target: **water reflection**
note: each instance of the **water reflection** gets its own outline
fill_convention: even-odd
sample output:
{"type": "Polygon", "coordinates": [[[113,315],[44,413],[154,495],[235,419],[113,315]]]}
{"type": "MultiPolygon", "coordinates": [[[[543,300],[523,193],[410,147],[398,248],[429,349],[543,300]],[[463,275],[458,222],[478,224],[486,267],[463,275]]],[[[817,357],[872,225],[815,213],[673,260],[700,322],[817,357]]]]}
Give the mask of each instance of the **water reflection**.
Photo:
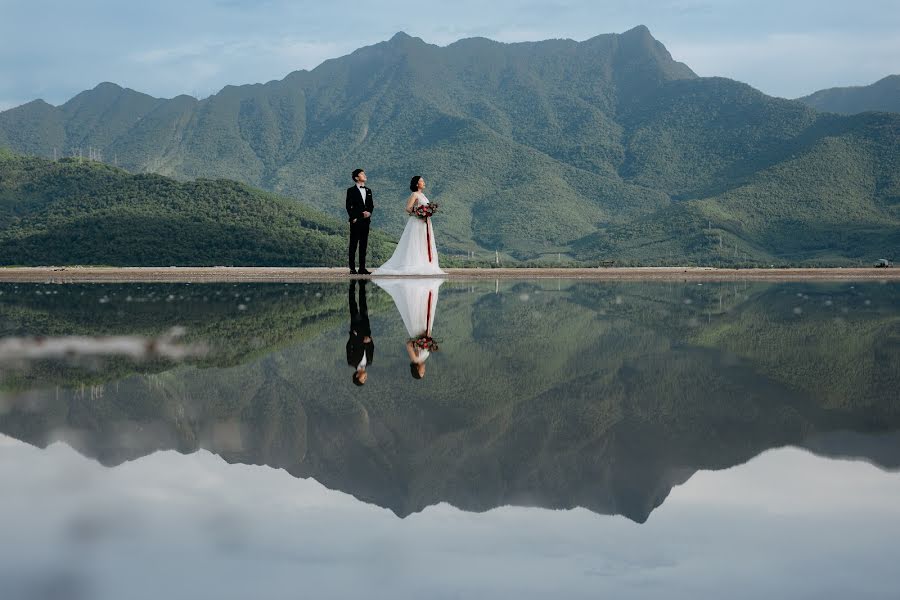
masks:
{"type": "Polygon", "coordinates": [[[371,334],[366,293],[367,280],[359,281],[359,294],[357,302],[357,280],[353,279],[349,284],[348,301],[350,316],[350,329],[346,349],[347,363],[355,369],[352,378],[354,384],[360,386],[364,385],[368,378],[367,368],[372,365],[374,354],[374,343],[371,334]]]}
{"type": "Polygon", "coordinates": [[[59,439],[110,466],[168,448],[188,453],[204,447],[231,462],[274,466],[406,516],[443,501],[472,512],[508,505],[587,509],[644,523],[674,489],[702,470],[718,470],[741,464],[766,450],[787,445],[805,447],[823,456],[856,457],[893,470],[899,459],[900,297],[896,285],[706,284],[603,284],[572,282],[445,283],[390,280],[366,289],[333,284],[226,286],[17,286],[0,296],[3,335],[156,334],[176,324],[186,327],[186,340],[208,343],[211,354],[179,363],[105,363],[77,369],[44,362],[1,373],[0,432],[40,447],[59,439]],[[410,351],[409,340],[433,335],[439,287],[441,291],[440,363],[423,382],[412,377],[429,353],[410,351]],[[353,369],[372,366],[374,337],[380,348],[377,373],[360,388],[348,384],[342,354],[353,369]],[[351,338],[344,343],[349,304],[351,338]]]}
{"type": "Polygon", "coordinates": [[[410,361],[409,370],[413,379],[423,379],[426,372],[425,362],[433,351],[438,349],[437,343],[433,336],[433,326],[436,315],[439,289],[444,279],[375,279],[375,283],[389,294],[398,310],[409,337],[404,345],[410,361]]]}

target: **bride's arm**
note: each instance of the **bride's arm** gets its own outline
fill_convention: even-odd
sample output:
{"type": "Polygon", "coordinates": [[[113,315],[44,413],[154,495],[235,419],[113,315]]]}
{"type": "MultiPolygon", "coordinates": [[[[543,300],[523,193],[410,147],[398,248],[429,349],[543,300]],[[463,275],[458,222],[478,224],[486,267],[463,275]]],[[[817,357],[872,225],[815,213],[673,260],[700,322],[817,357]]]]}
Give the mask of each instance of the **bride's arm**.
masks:
{"type": "Polygon", "coordinates": [[[414,345],[412,341],[406,341],[406,347],[409,357],[412,362],[415,362],[418,357],[417,352],[414,345]]]}
{"type": "Polygon", "coordinates": [[[416,192],[410,195],[407,201],[406,208],[406,213],[411,214],[416,201],[417,196],[416,192]]]}

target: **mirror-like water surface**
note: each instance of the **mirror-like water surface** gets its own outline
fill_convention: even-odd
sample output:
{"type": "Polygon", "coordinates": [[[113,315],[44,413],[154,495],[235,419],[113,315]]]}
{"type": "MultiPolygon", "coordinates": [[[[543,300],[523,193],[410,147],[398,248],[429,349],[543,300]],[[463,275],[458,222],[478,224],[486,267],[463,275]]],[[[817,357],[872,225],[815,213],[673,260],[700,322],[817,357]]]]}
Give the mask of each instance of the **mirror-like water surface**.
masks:
{"type": "Polygon", "coordinates": [[[891,597],[900,580],[891,561],[900,527],[900,289],[897,284],[641,283],[384,280],[363,284],[256,284],[0,285],[0,473],[7,491],[0,500],[0,579],[15,598],[348,597],[595,597],[603,592],[618,597],[891,597]]]}

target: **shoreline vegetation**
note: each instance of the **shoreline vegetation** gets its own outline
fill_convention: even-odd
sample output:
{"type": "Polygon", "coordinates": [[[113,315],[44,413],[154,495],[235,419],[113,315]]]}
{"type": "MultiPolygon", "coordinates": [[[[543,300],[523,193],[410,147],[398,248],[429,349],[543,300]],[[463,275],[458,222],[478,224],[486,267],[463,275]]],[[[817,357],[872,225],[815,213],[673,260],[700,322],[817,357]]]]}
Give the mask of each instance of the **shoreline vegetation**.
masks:
{"type": "MultiPolygon", "coordinates": [[[[900,268],[749,268],[739,269],[704,267],[673,267],[521,268],[498,267],[494,268],[449,268],[445,278],[453,280],[498,279],[587,279],[617,281],[625,280],[716,281],[739,280],[790,281],[818,280],[825,281],[843,281],[866,280],[875,281],[900,280],[900,268]]],[[[134,267],[67,266],[46,266],[42,267],[0,267],[0,283],[36,282],[59,283],[82,282],[173,282],[196,283],[219,282],[302,282],[348,280],[351,276],[344,267],[134,267]]],[[[352,276],[356,278],[372,279],[367,276],[352,276]]]]}

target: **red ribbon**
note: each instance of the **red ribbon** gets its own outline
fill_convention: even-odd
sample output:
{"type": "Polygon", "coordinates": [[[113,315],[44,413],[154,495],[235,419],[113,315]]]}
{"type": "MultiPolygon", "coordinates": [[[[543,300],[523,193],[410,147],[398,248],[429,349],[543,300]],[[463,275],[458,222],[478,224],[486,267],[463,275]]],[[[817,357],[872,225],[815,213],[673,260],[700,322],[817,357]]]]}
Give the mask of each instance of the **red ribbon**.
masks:
{"type": "Polygon", "coordinates": [[[426,328],[426,334],[427,336],[430,332],[431,310],[432,292],[433,291],[429,290],[427,304],[426,328]]]}
{"type": "Polygon", "coordinates": [[[431,243],[430,230],[429,223],[427,215],[424,220],[425,220],[427,238],[426,238],[428,250],[428,259],[431,264],[432,261],[432,256],[431,243]]]}

